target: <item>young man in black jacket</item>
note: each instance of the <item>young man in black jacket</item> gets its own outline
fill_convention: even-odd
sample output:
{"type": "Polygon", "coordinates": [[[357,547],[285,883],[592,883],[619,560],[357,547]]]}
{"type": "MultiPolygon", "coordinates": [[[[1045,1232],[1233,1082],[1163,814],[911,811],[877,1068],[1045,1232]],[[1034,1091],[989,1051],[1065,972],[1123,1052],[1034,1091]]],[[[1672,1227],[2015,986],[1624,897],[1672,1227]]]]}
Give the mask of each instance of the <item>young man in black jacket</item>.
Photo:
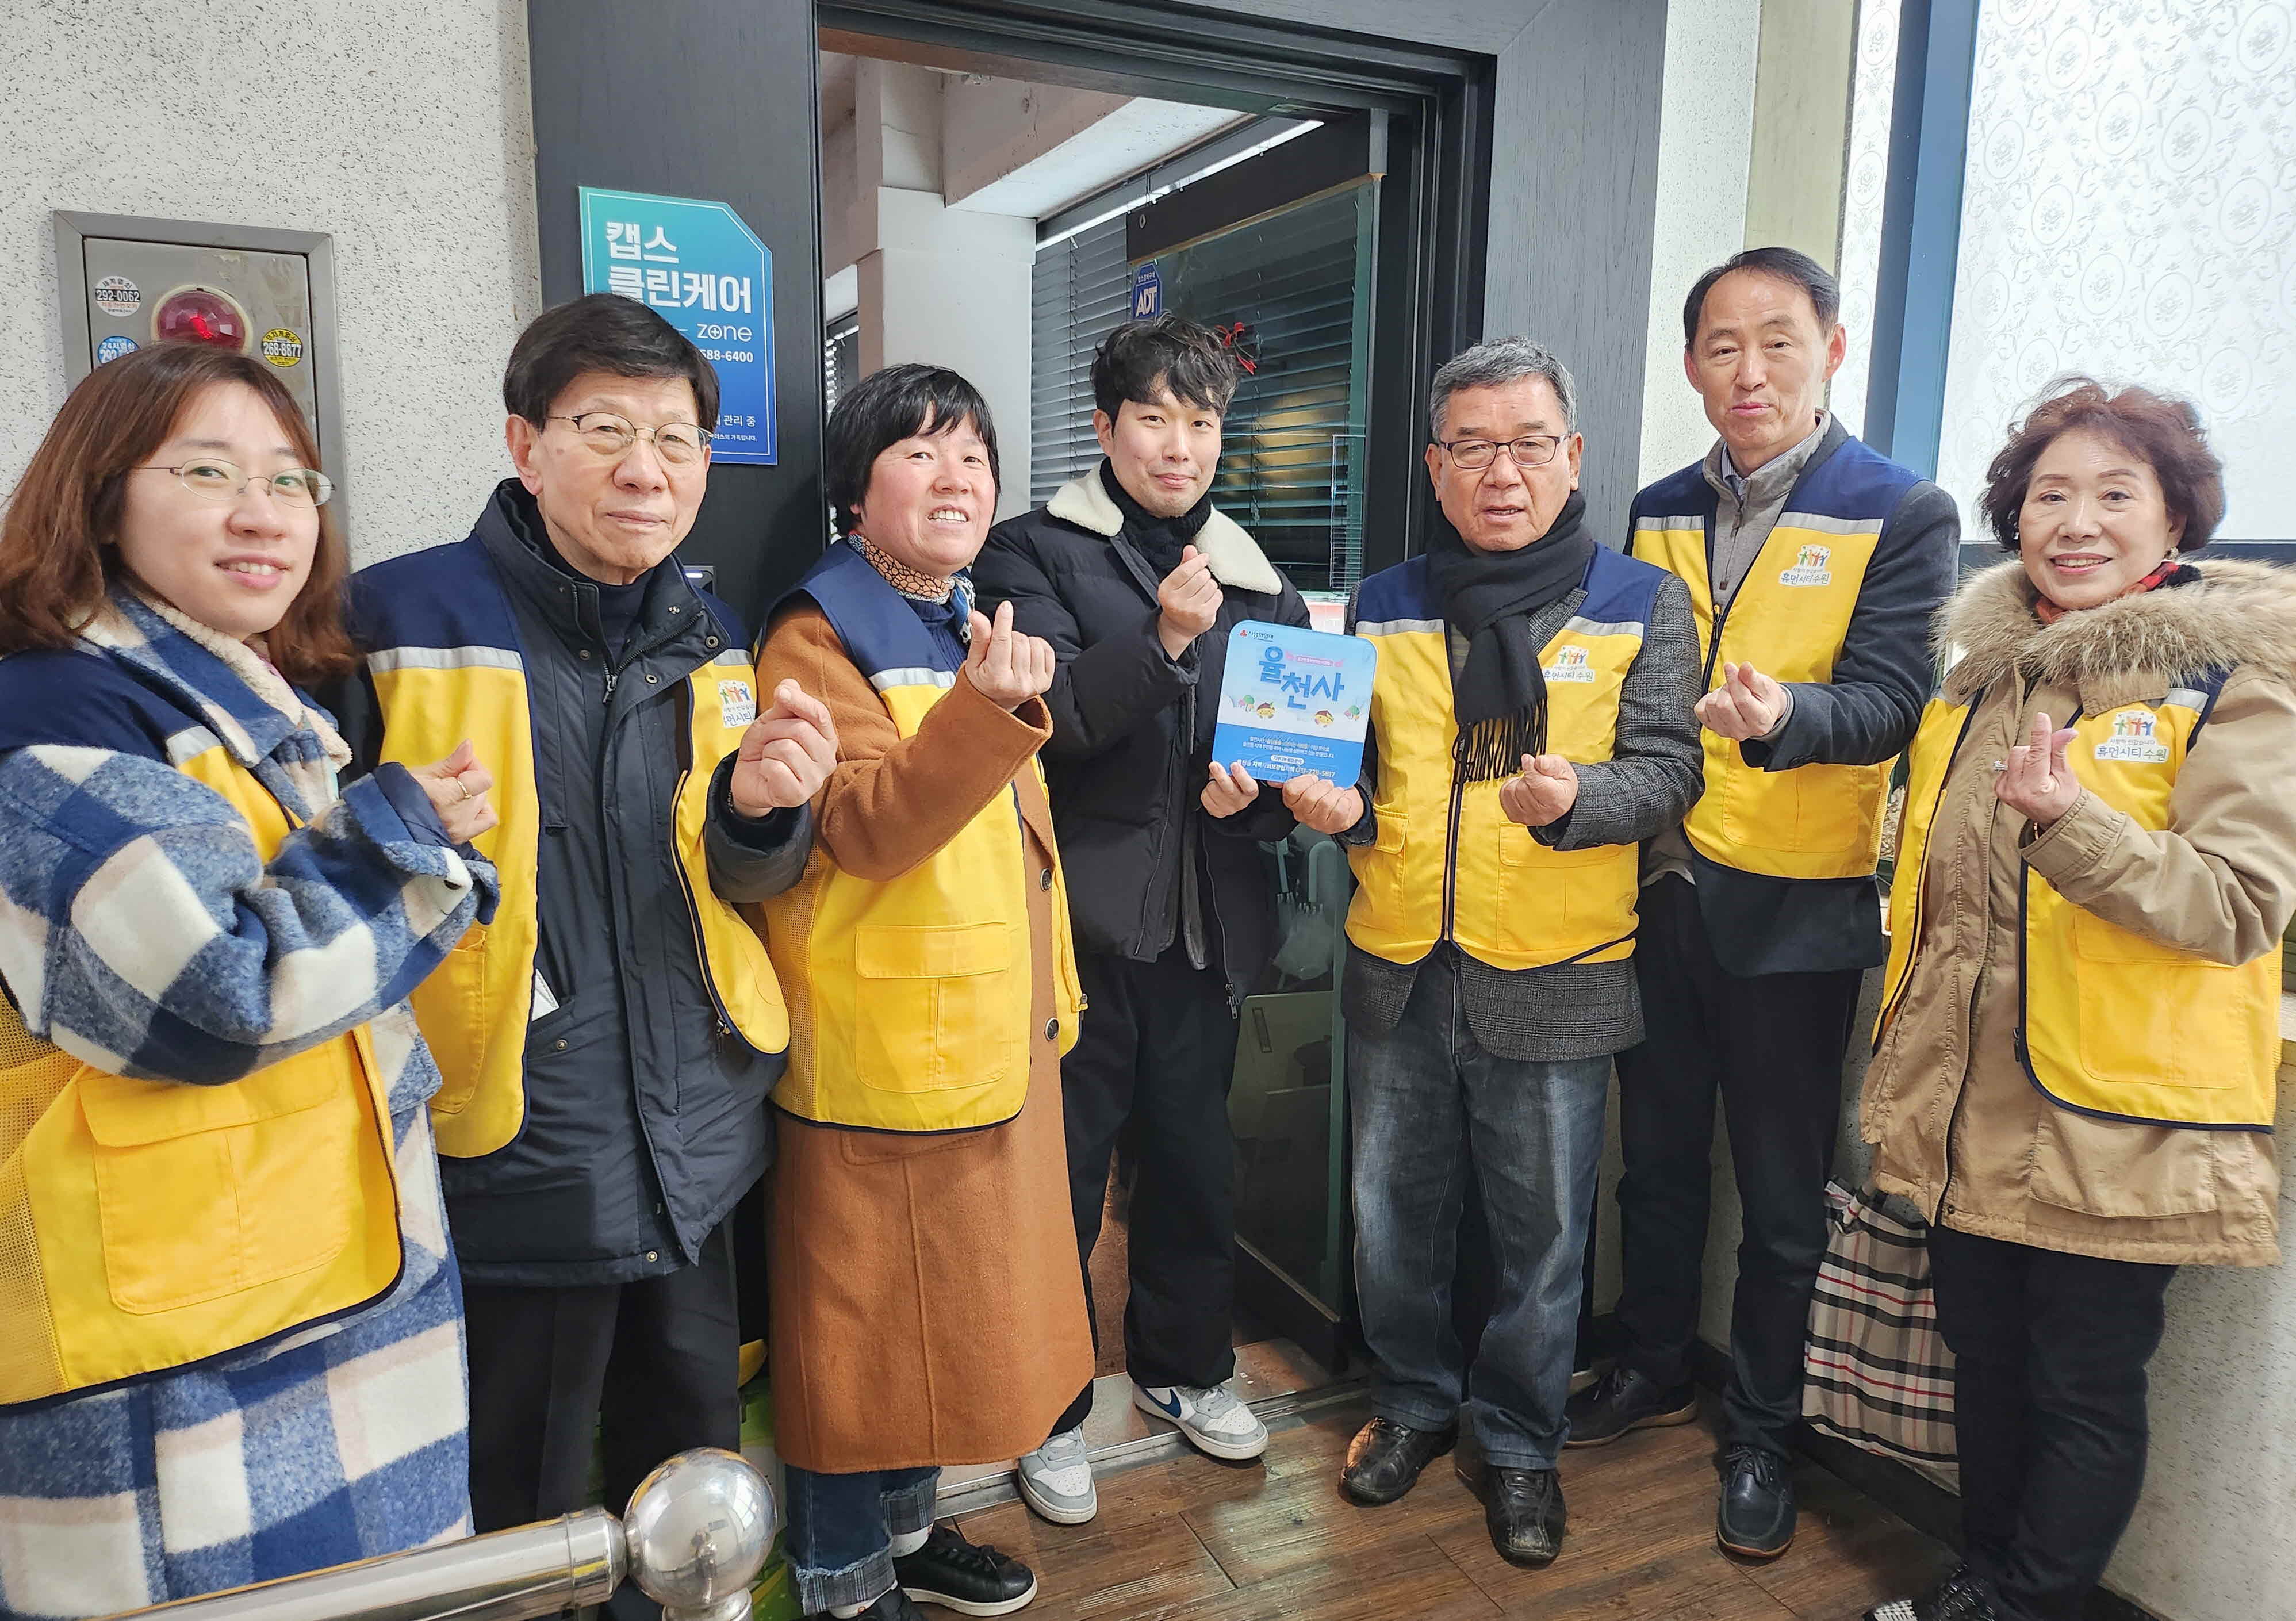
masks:
{"type": "MultiPolygon", "coordinates": [[[[1044,751],[1088,1014],[1062,1071],[1070,1183],[1080,1257],[1086,1265],[1099,1232],[1113,1146],[1128,1131],[1137,1154],[1124,1342],[1136,1403],[1213,1456],[1242,1460],[1265,1450],[1267,1431],[1229,1391],[1234,1257],[1234,1150],[1226,1101],[1238,1010],[1275,947],[1274,886],[1259,840],[1284,838],[1294,826],[1277,786],[1238,785],[1210,762],[1228,630],[1242,619],[1306,626],[1307,606],[1242,528],[1213,509],[1209,493],[1220,454],[1222,418],[1237,385],[1234,361],[1215,335],[1180,316],[1119,326],[1099,348],[1092,374],[1102,463],[1039,508],[995,528],[973,570],[982,606],[1012,601],[1016,629],[1051,642],[1060,667],[1047,694],[1054,731],[1044,751]]],[[[1097,1506],[1080,1428],[1092,1403],[1088,1386],[1018,1471],[1024,1497],[1046,1518],[1069,1525],[1090,1519],[1097,1506]]]]}
{"type": "Polygon", "coordinates": [[[1930,622],[1955,578],[1959,528],[1950,495],[1861,443],[1824,409],[1824,387],[1846,352],[1835,278],[1799,251],[1751,249],[1702,276],[1685,306],[1685,371],[1719,437],[1706,458],[1645,488],[1634,502],[1629,549],[1688,584],[1703,653],[1703,793],[1682,824],[1645,845],[1637,964],[1647,1037],[1618,1057],[1624,1177],[1620,1188],[1624,1277],[1617,1314],[1625,1342],[1611,1373],[1571,1401],[1570,1445],[1602,1445],[1644,1426],[1686,1421],[1695,1412],[1687,1360],[1698,1322],[1715,1101],[1723,1101],[1744,1224],[1734,1304],[1718,1542],[1742,1557],[1775,1558],[1791,1542],[1797,1515],[1786,1462],[1800,1410],[1804,1331],[1827,1229],[1823,1190],[1833,1157],[1848,1042],[1864,971],[1885,958],[1874,873],[1891,762],[1912,737],[1931,684],[1930,622]]]}

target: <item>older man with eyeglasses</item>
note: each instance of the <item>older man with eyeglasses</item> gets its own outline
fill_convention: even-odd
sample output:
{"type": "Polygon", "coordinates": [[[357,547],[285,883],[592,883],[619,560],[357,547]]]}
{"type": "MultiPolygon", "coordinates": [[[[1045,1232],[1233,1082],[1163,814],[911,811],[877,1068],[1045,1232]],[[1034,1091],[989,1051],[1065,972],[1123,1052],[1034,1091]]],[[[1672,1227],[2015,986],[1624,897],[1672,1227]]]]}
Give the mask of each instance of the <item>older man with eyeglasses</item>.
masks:
{"type": "Polygon", "coordinates": [[[1566,1516],[1557,1475],[1580,1298],[1580,1261],[1603,1142],[1611,1055],[1641,1037],[1633,962],[1638,842],[1679,820],[1699,790],[1696,635],[1685,588],[1663,571],[1597,544],[1584,524],[1574,388],[1568,370],[1544,347],[1512,337],[1475,346],[1435,374],[1426,466],[1442,512],[1424,554],[1364,580],[1349,607],[1350,628],[1380,647],[1366,761],[1357,785],[1287,784],[1296,815],[1348,845],[1357,880],[1342,995],[1349,1028],[1357,1292],[1374,1370],[1374,1417],[1351,1445],[1341,1484],[1357,1502],[1396,1501],[1431,1460],[1464,1442],[1458,1472],[1481,1500],[1496,1551],[1513,1563],[1544,1566],[1561,1551],[1566,1516]],[[1470,1367],[1452,1323],[1456,1239],[1464,1188],[1478,1185],[1500,1285],[1470,1367]]]}
{"type": "Polygon", "coordinates": [[[506,440],[516,476],[497,487],[468,539],[383,562],[353,579],[353,626],[365,657],[358,680],[331,696],[360,761],[439,758],[467,738],[495,771],[500,825],[480,841],[503,873],[502,908],[413,998],[443,1078],[433,1104],[451,1228],[467,1289],[473,1517],[481,1532],[560,1514],[586,1502],[594,1433],[603,1444],[606,1500],[619,1503],[662,1458],[687,1446],[738,1445],[738,1342],[728,1216],[771,1157],[766,1096],[783,1068],[790,1026],[761,944],[734,907],[780,892],[801,874],[812,841],[807,805],[835,760],[829,711],[791,684],[758,694],[746,632],[726,605],[690,585],[675,555],[704,497],[718,385],[706,358],[656,314],[627,298],[595,294],[546,311],[516,342],[505,373],[506,440]]]}

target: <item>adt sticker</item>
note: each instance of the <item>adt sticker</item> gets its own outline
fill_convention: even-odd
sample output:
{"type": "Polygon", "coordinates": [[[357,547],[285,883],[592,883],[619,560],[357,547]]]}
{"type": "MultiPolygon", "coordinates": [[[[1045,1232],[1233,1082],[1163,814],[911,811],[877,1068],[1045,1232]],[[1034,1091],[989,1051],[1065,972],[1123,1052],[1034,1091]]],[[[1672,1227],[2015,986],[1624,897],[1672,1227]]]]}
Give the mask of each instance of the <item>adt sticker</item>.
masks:
{"type": "Polygon", "coordinates": [[[98,307],[111,316],[124,318],[133,315],[142,305],[142,293],[135,282],[123,276],[112,275],[101,278],[93,284],[92,295],[98,307]]]}
{"type": "Polygon", "coordinates": [[[296,365],[304,355],[304,342],[300,334],[291,329],[279,327],[267,330],[261,340],[260,352],[264,359],[277,367],[285,368],[296,365]]]}
{"type": "Polygon", "coordinates": [[[96,347],[94,356],[95,364],[102,364],[133,352],[139,347],[135,340],[122,334],[112,334],[102,339],[96,347]]]}
{"type": "Polygon", "coordinates": [[[1131,318],[1135,320],[1154,319],[1161,315],[1160,271],[1155,261],[1151,260],[1136,266],[1132,291],[1131,318]]]}
{"type": "Polygon", "coordinates": [[[723,725],[727,729],[749,726],[757,718],[757,705],[753,690],[748,682],[736,679],[722,679],[718,683],[723,725]]]}

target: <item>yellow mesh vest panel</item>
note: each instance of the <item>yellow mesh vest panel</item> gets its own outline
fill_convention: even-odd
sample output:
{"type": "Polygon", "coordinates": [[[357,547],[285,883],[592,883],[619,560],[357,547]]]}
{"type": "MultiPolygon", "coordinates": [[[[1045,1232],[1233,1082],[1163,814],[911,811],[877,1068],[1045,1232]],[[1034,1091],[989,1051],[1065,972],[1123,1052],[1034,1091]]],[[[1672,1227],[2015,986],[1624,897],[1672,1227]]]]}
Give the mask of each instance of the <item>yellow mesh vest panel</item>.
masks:
{"type": "MultiPolygon", "coordinates": [[[[817,844],[801,884],[763,905],[769,952],[799,1010],[788,1067],[774,1095],[777,1106],[821,1124],[918,1134],[978,1128],[1011,1119],[1026,1101],[1032,1038],[1033,970],[1025,885],[1035,880],[1024,862],[1017,803],[1010,790],[998,794],[939,852],[891,880],[870,880],[846,874],[817,844]]],[[[1079,1003],[1066,925],[1064,878],[1055,861],[1055,984],[1062,1001],[1062,1052],[1071,1044],[1079,1003]]],[[[881,695],[900,736],[912,736],[947,686],[890,685],[881,695]]]]}
{"type": "MultiPolygon", "coordinates": [[[[1556,852],[1501,811],[1498,782],[1466,783],[1458,790],[1456,844],[1452,839],[1452,749],[1456,733],[1447,642],[1442,632],[1412,629],[1371,636],[1381,654],[1371,712],[1379,748],[1375,843],[1349,852],[1359,884],[1347,921],[1349,937],[1359,947],[1394,962],[1416,962],[1443,934],[1447,855],[1456,865],[1450,889],[1451,937],[1479,961],[1507,970],[1538,968],[1570,961],[1616,961],[1632,954],[1637,888],[1637,847],[1630,845],[1556,852]]],[[[1550,641],[1540,656],[1549,694],[1549,750],[1581,765],[1609,760],[1614,752],[1620,684],[1640,646],[1640,638],[1571,621],[1550,641]]]]}
{"type": "MultiPolygon", "coordinates": [[[[2030,1072],[2043,1090],[2062,1104],[2087,1112],[2166,1125],[2271,1127],[2276,1113],[2281,952],[2234,967],[2216,964],[2118,926],[2062,897],[2030,867],[2025,872],[2026,937],[2021,1036],[2030,1072]]],[[[2075,719],[2068,758],[2084,786],[2150,831],[2169,826],[2171,792],[2207,701],[2200,693],[2171,693],[2159,704],[2133,703],[2075,719]]]]}
{"type": "MultiPolygon", "coordinates": [[[[166,1371],[254,1344],[373,1301],[397,1280],[402,1256],[386,1085],[364,1027],[227,1085],[206,1085],[136,1080],[93,1068],[29,1036],[12,1006],[0,1021],[0,1301],[9,1344],[0,1354],[0,1404],[22,1404],[166,1371]]],[[[215,747],[181,767],[228,799],[247,821],[266,862],[291,830],[286,815],[257,781],[215,747]]]]}
{"type": "MultiPolygon", "coordinates": [[[[1881,520],[1851,522],[1786,512],[1774,528],[1721,621],[1718,650],[1704,530],[1648,519],[1634,537],[1634,554],[1684,578],[1689,589],[1711,691],[1722,685],[1727,663],[1749,662],[1780,682],[1821,683],[1829,681],[1882,527],[1881,520]]],[[[1891,761],[1871,766],[1811,765],[1774,774],[1746,765],[1737,744],[1702,729],[1705,790],[1684,824],[1686,837],[1702,856],[1735,870],[1788,879],[1828,879],[1870,875],[1876,868],[1891,761]]]]}

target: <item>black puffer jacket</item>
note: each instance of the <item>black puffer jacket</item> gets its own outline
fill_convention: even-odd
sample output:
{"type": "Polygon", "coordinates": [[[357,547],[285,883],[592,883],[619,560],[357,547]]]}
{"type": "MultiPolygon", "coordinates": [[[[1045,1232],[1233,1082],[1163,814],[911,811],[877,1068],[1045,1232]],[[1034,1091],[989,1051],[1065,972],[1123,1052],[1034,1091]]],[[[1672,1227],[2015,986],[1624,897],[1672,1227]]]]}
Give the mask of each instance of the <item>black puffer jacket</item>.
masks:
{"type": "MultiPolygon", "coordinates": [[[[533,723],[542,829],[537,872],[504,874],[504,882],[534,885],[540,928],[535,966],[560,1005],[529,1023],[526,1044],[527,1109],[518,1137],[494,1154],[440,1162],[453,1234],[463,1275],[482,1284],[562,1287],[619,1282],[685,1265],[769,1162],[772,1142],[766,1099],[786,1055],[756,1053],[723,1028],[706,985],[670,835],[672,800],[690,747],[685,678],[726,648],[748,645],[730,608],[690,585],[674,555],[653,569],[618,659],[610,651],[596,585],[556,563],[531,495],[508,479],[481,513],[463,555],[501,585],[513,614],[533,723]]],[[[731,903],[760,900],[795,881],[811,847],[810,815],[801,808],[752,821],[732,812],[721,762],[704,834],[712,889],[731,903]]],[[[364,673],[326,693],[362,769],[378,756],[384,723],[364,673]]],[[[392,560],[364,570],[351,581],[352,629],[360,631],[363,605],[393,590],[399,569],[426,566],[422,558],[392,560]]],[[[498,781],[497,803],[521,785],[498,781]]]]}
{"type": "Polygon", "coordinates": [[[1176,662],[1156,636],[1158,572],[1125,535],[1125,516],[1093,473],[1066,484],[1047,505],[996,526],[973,568],[983,609],[1011,600],[1017,628],[1051,643],[1060,666],[1047,699],[1054,730],[1042,752],[1069,888],[1071,921],[1079,950],[1149,961],[1181,936],[1170,873],[1194,822],[1209,927],[1213,929],[1233,1003],[1250,992],[1275,946],[1272,865],[1255,841],[1283,839],[1294,827],[1275,785],[1264,786],[1259,804],[1229,819],[1213,819],[1201,810],[1229,630],[1242,619],[1307,626],[1307,606],[1239,525],[1213,511],[1192,543],[1210,560],[1225,597],[1217,623],[1176,662]]]}

